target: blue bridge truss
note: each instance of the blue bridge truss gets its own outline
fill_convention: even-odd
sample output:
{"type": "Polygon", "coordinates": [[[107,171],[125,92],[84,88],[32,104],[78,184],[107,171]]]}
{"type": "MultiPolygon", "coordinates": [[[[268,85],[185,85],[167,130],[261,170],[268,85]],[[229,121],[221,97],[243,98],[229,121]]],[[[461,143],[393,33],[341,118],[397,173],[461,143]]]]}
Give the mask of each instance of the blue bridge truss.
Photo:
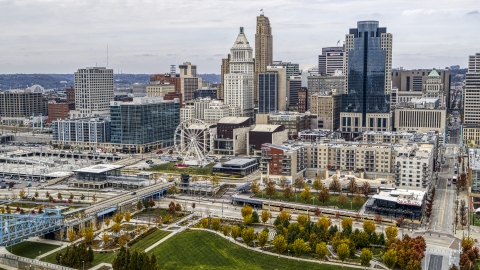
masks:
{"type": "Polygon", "coordinates": [[[0,214],[0,246],[9,246],[22,241],[30,237],[42,235],[58,230],[65,227],[63,217],[58,213],[54,213],[46,211],[44,214],[27,215],[11,214],[0,214]]]}

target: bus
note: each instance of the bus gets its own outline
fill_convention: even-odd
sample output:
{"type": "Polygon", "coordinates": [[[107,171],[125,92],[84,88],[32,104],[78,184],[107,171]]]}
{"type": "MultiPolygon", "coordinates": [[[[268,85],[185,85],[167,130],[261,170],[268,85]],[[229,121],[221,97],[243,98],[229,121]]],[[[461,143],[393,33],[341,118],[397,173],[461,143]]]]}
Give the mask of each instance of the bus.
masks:
{"type": "Polygon", "coordinates": [[[452,183],[455,184],[456,184],[457,180],[457,176],[455,174],[452,179],[452,183]]]}

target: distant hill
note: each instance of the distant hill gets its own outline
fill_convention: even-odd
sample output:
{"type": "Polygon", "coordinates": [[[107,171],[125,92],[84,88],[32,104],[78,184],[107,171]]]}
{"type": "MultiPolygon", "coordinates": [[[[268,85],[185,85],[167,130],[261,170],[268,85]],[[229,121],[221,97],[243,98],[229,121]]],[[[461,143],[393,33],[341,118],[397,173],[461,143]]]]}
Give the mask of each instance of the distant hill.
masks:
{"type": "MultiPolygon", "coordinates": [[[[62,89],[66,87],[73,86],[74,82],[74,74],[0,74],[0,90],[19,89],[24,89],[37,83],[46,89],[62,89]]],[[[149,80],[152,74],[114,74],[115,85],[129,85],[135,83],[149,83],[149,80]]],[[[220,75],[214,74],[198,74],[199,78],[201,76],[203,81],[207,81],[213,84],[220,82],[220,75]]]]}

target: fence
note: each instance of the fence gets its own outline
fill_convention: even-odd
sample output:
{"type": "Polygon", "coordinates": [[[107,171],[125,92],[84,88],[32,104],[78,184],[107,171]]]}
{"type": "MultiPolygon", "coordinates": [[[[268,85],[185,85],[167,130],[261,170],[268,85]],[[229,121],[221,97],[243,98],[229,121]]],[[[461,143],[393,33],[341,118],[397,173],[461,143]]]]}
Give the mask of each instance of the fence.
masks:
{"type": "Polygon", "coordinates": [[[40,261],[26,258],[8,254],[0,254],[0,263],[5,265],[19,269],[29,269],[29,270],[33,269],[38,270],[36,269],[48,270],[52,269],[53,270],[74,270],[74,268],[67,267],[40,261]]]}

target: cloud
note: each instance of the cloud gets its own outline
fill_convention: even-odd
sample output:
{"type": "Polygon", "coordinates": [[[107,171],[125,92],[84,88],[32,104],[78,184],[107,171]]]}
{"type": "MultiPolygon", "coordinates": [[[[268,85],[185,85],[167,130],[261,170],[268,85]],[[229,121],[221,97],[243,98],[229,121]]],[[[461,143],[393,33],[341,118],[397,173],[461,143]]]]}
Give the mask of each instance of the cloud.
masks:
{"type": "Polygon", "coordinates": [[[140,56],[141,57],[155,57],[159,55],[149,54],[142,54],[140,55],[134,55],[138,57],[140,56]]]}
{"type": "Polygon", "coordinates": [[[406,10],[402,12],[402,15],[407,16],[428,15],[431,15],[436,13],[438,12],[437,10],[427,9],[409,9],[411,10],[406,10]]]}
{"type": "Polygon", "coordinates": [[[474,10],[474,11],[469,12],[465,15],[469,16],[474,15],[478,16],[480,14],[478,10],[474,10]]]}

